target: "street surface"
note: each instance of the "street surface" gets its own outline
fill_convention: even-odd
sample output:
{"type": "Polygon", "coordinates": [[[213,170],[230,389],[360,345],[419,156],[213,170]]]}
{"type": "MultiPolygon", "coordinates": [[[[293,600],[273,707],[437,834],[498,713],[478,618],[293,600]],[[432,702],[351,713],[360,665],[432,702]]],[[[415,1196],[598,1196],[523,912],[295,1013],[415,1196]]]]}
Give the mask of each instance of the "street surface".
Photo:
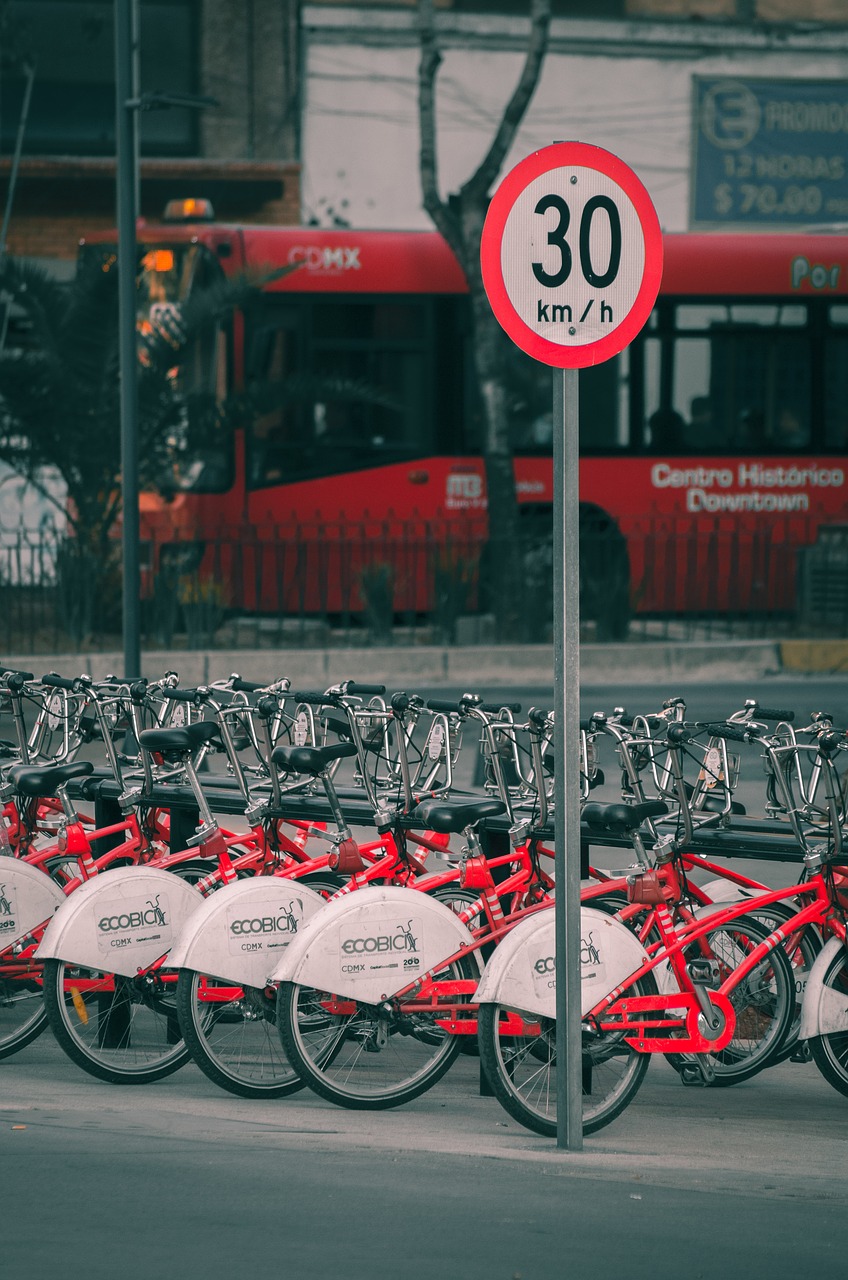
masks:
{"type": "Polygon", "coordinates": [[[845,1223],[848,1210],[848,1167],[844,1158],[848,1101],[823,1080],[813,1065],[784,1064],[731,1089],[686,1089],[663,1060],[653,1062],[637,1099],[613,1125],[585,1139],[583,1153],[564,1152],[513,1122],[494,1099],[480,1096],[476,1059],[463,1057],[430,1093],[398,1110],[365,1113],[336,1109],[307,1092],[274,1102],[246,1101],[217,1090],[193,1065],[157,1084],[127,1089],[95,1081],[67,1060],[49,1034],[0,1065],[0,1160],[7,1192],[3,1231],[3,1276],[98,1280],[272,1275],[300,1280],[438,1280],[583,1280],[653,1280],[664,1275],[715,1280],[782,1280],[845,1275],[845,1223]]]}

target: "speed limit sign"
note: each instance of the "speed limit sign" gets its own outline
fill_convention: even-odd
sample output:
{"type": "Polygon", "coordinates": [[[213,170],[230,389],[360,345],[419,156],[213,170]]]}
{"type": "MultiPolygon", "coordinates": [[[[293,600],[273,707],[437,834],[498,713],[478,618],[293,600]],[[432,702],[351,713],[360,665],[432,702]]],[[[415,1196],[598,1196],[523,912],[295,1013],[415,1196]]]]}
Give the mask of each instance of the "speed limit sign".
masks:
{"type": "Polygon", "coordinates": [[[491,201],[481,238],[481,262],[484,286],[496,318],[517,346],[539,361],[560,368],[581,368],[600,363],[619,353],[643,327],[657,298],[662,272],[662,234],[651,198],[633,171],[617,157],[595,145],[561,141],[527,156],[506,176],[491,201]]]}

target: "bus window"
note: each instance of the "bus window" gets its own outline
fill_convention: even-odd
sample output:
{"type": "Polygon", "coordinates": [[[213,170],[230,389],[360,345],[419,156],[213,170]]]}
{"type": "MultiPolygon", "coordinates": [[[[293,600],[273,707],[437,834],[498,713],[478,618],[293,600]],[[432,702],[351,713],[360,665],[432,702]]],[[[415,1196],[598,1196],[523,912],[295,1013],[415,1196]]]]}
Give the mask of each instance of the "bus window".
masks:
{"type": "Polygon", "coordinates": [[[832,305],[829,309],[830,330],[825,340],[824,353],[824,444],[826,448],[844,451],[848,448],[848,305],[832,305]]]}
{"type": "Polygon", "coordinates": [[[141,362],[145,362],[145,338],[154,334],[175,346],[175,364],[169,375],[178,394],[203,407],[204,421],[210,424],[203,429],[201,443],[188,445],[178,429],[175,434],[170,465],[174,485],[182,491],[217,493],[226,491],[233,484],[233,448],[226,430],[217,430],[217,415],[206,412],[227,395],[228,331],[219,324],[210,324],[186,340],[180,306],[190,297],[194,298],[224,279],[218,259],[200,243],[198,244],[140,246],[137,295],[137,327],[141,362]]]}
{"type": "Polygon", "coordinates": [[[278,401],[252,423],[248,445],[248,482],[255,487],[357,470],[426,455],[434,446],[427,424],[432,421],[427,335],[430,326],[427,304],[390,299],[374,302],[351,299],[325,301],[302,298],[287,306],[271,301],[251,327],[247,373],[249,382],[278,384],[278,401]]]}
{"type": "Polygon", "coordinates": [[[279,324],[253,326],[248,341],[247,377],[249,382],[267,387],[270,404],[266,405],[249,424],[246,446],[248,483],[251,488],[280,483],[289,478],[293,463],[290,453],[300,435],[301,410],[297,404],[273,393],[270,388],[282,388],[297,376],[299,366],[295,327],[298,317],[294,309],[281,309],[275,318],[279,324]]]}
{"type": "MultiPolygon", "coordinates": [[[[511,446],[516,453],[550,453],[553,446],[553,376],[558,376],[556,371],[524,354],[504,334],[502,362],[508,373],[507,391],[511,446]]],[[[625,350],[622,354],[600,365],[579,370],[579,437],[581,449],[588,451],[606,451],[622,449],[626,444],[627,396],[629,353],[625,350]]]]}
{"type": "MultiPolygon", "coordinates": [[[[654,415],[676,413],[683,421],[681,450],[694,452],[787,450],[805,450],[811,443],[812,350],[805,306],[794,304],[711,304],[688,303],[665,309],[664,324],[646,337],[646,420],[649,426],[654,415]]],[[[652,432],[654,448],[669,452],[671,444],[660,444],[660,432],[652,432]]]]}

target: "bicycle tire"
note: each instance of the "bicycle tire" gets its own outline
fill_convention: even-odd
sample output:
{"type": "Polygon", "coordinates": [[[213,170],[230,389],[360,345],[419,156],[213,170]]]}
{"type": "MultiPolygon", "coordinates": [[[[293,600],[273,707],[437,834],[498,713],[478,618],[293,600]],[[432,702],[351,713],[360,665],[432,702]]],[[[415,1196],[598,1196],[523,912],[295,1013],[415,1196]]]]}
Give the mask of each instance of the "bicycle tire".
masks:
{"type": "Polygon", "coordinates": [[[346,882],[346,878],[328,873],[316,873],[291,881],[295,884],[302,884],[314,890],[328,901],[346,882]]]}
{"type": "Polygon", "coordinates": [[[276,1028],[276,1002],[257,988],[247,988],[188,969],[182,969],[177,984],[176,1006],[180,1030],[193,1061],[210,1080],[228,1092],[247,1098],[277,1098],[286,1096],[303,1089],[303,1081],[285,1057],[276,1028]]]}
{"type": "MultiPolygon", "coordinates": [[[[325,1008],[326,994],[295,983],[283,982],[278,989],[277,1016],[278,1028],[287,1057],[303,1081],[319,1096],[347,1109],[381,1110],[401,1105],[423,1094],[441,1079],[459,1055],[461,1037],[452,1035],[436,1023],[434,1015],[400,1008],[390,1014],[356,1000],[346,1001],[354,1010],[334,1015],[325,1008]]],[[[453,980],[476,977],[476,970],[464,957],[438,972],[440,977],[453,980]]]]}
{"type": "Polygon", "coordinates": [[[0,1059],[8,1057],[26,1047],[41,1035],[49,1024],[44,1004],[42,986],[35,978],[4,977],[0,965],[0,1059]]]}
{"type": "MultiPolygon", "coordinates": [[[[823,938],[817,927],[809,924],[796,939],[783,944],[792,969],[795,988],[795,1010],[781,1047],[769,1064],[776,1065],[797,1053],[805,985],[810,970],[823,945],[823,938]]],[[[794,913],[790,905],[779,903],[761,909],[755,908],[751,912],[755,917],[766,921],[770,930],[784,925],[794,913]]]]}
{"type": "MultiPolygon", "coordinates": [[[[840,1030],[813,1037],[809,1041],[812,1057],[820,1073],[837,1091],[848,1097],[848,1031],[840,1030]]],[[[844,949],[835,954],[825,972],[823,979],[824,985],[835,991],[848,1002],[848,952],[844,949]]]]}
{"type": "Polygon", "coordinates": [[[179,1033],[174,997],[169,993],[162,994],[148,984],[144,975],[137,979],[120,978],[116,975],[72,965],[58,959],[47,959],[44,965],[44,1003],[50,1025],[58,1042],[69,1057],[91,1075],[114,1084],[143,1084],[167,1077],[189,1061],[189,1051],[179,1033]]]}
{"type": "MultiPolygon", "coordinates": [[[[727,990],[736,1015],[736,1024],[731,1041],[719,1052],[705,1054],[713,1073],[710,1083],[715,1087],[727,1087],[749,1079],[774,1062],[781,1050],[795,1015],[796,1003],[794,975],[786,953],[779,945],[743,981],[727,990]]],[[[721,982],[739,964],[749,949],[765,939],[771,931],[770,926],[746,915],[710,931],[684,951],[685,958],[702,958],[704,945],[721,966],[721,982]]],[[[666,1054],[667,1061],[678,1071],[687,1059],[681,1055],[666,1054]]]]}
{"type": "MultiPolygon", "coordinates": [[[[539,1033],[515,1036],[502,1035],[500,1030],[501,1016],[518,1012],[496,1003],[482,1005],[479,1014],[479,1040],[481,1061],[494,1094],[506,1112],[525,1127],[544,1136],[553,1137],[557,1135],[557,1101],[555,1020],[534,1017],[530,1020],[539,1025],[539,1033]]],[[[627,1044],[619,1033],[598,1033],[584,1025],[582,1036],[583,1133],[590,1134],[608,1125],[629,1106],[641,1086],[650,1063],[650,1055],[639,1052],[627,1044]]],[[[633,985],[633,994],[647,994],[655,988],[652,980],[644,979],[633,985]]]]}

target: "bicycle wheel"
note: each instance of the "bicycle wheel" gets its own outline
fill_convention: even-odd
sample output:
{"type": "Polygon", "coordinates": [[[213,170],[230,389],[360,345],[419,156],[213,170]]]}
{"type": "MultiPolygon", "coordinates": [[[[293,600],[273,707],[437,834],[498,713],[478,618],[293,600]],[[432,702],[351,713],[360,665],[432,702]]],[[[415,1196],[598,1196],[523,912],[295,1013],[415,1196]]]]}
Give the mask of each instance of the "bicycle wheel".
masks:
{"type": "MultiPolygon", "coordinates": [[[[557,1086],[556,1027],[554,1019],[526,1017],[533,1029],[524,1034],[504,1034],[503,1023],[517,1012],[497,1004],[485,1004],[479,1010],[479,1040],[481,1061],[496,1097],[509,1115],[527,1128],[545,1136],[557,1136],[557,1086]]],[[[582,1030],[582,1095],[583,1133],[589,1134],[606,1126],[626,1108],[638,1092],[650,1063],[650,1056],[636,1051],[616,1032],[598,1032],[584,1023],[582,1030]]],[[[648,994],[654,983],[644,980],[633,986],[632,994],[648,994]]]]}
{"type": "Polygon", "coordinates": [[[318,893],[327,900],[333,896],[346,882],[344,878],[330,873],[316,873],[304,877],[299,880],[291,880],[295,884],[303,884],[318,893]]]}
{"type": "Polygon", "coordinates": [[[10,1056],[30,1044],[46,1029],[48,1022],[44,1004],[41,984],[33,976],[19,977],[11,973],[5,976],[0,965],[0,1059],[10,1056]]]}
{"type": "MultiPolygon", "coordinates": [[[[791,1021],[780,1048],[771,1061],[770,1065],[775,1065],[799,1053],[799,1033],[804,994],[807,978],[814,962],[823,945],[822,935],[816,927],[808,926],[799,933],[790,934],[783,946],[791,967],[795,989],[795,1007],[791,1021]]],[[[765,908],[752,909],[751,913],[759,920],[763,920],[771,931],[782,926],[793,916],[793,909],[785,904],[772,904],[765,908]]],[[[801,1060],[806,1060],[802,1053],[801,1060]]]]}
{"type": "MultiPolygon", "coordinates": [[[[727,993],[735,1012],[736,1024],[731,1041],[719,1052],[706,1054],[705,1058],[713,1072],[711,1083],[720,1088],[747,1080],[772,1063],[780,1052],[795,1015],[796,1004],[795,983],[792,967],[784,950],[778,945],[745,978],[729,987],[727,993]]],[[[704,935],[683,951],[686,962],[713,960],[717,966],[710,984],[718,987],[728,979],[753,949],[771,933],[768,923],[743,916],[704,935]]],[[[665,1056],[678,1071],[690,1058],[675,1054],[665,1056]]]]}
{"type": "MultiPolygon", "coordinates": [[[[811,1038],[809,1044],[814,1062],[823,1076],[836,1090],[848,1097],[848,1030],[839,1030],[811,1038]]],[[[848,951],[843,949],[835,954],[824,975],[824,985],[829,988],[848,1005],[848,951]]]]}
{"type": "Polygon", "coordinates": [[[75,966],[50,958],[44,963],[44,1001],[48,1019],[57,1040],[69,1057],[90,1074],[111,1083],[135,1084],[155,1081],[172,1073],[189,1061],[189,1052],[180,1035],[174,997],[176,975],[144,974],[131,978],[75,966]]]}
{"type": "MultiPolygon", "coordinates": [[[[414,1003],[395,1007],[368,1005],[355,1000],[341,1000],[300,984],[283,982],[278,991],[278,1028],[288,1059],[303,1081],[323,1098],[348,1109],[387,1109],[411,1100],[428,1090],[444,1075],[459,1054],[461,1037],[452,1035],[437,1022],[434,1010],[416,1010],[414,1003]]],[[[442,980],[457,980],[477,976],[469,961],[460,959],[433,975],[442,980]]]]}
{"type": "Polygon", "coordinates": [[[276,1000],[262,989],[246,987],[185,969],[180,972],[177,986],[176,1005],[180,1030],[193,1060],[211,1081],[237,1096],[259,1098],[284,1097],[303,1088],[303,1083],[284,1055],[276,1027],[276,1000]]]}

